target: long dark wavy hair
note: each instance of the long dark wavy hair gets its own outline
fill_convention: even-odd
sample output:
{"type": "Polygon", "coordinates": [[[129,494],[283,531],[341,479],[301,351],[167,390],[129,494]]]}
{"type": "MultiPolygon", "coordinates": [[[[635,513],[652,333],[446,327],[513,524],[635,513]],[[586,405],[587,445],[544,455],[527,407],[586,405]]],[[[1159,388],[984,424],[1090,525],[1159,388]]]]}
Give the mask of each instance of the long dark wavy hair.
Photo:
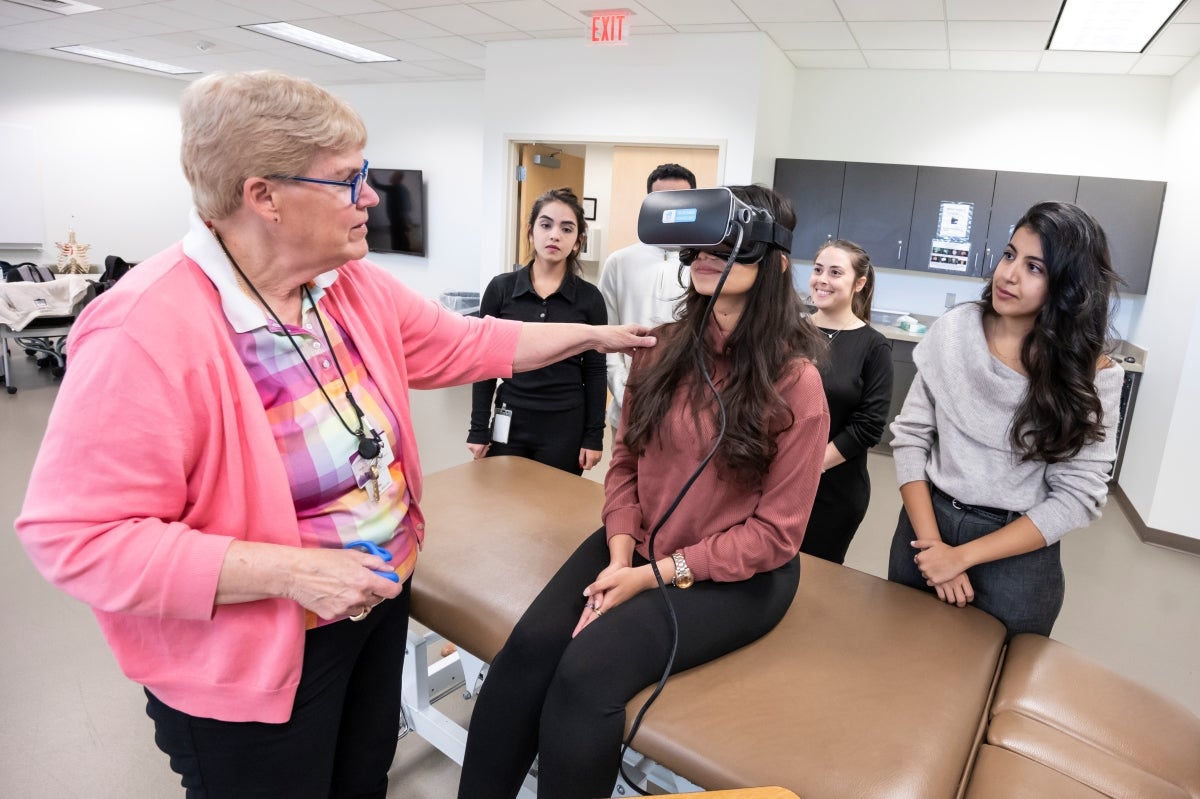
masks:
{"type": "Polygon", "coordinates": [[[577,242],[568,255],[566,264],[568,272],[575,275],[581,274],[582,270],[578,255],[587,244],[587,224],[584,210],[576,194],[569,187],[547,190],[535,199],[528,220],[526,232],[530,245],[530,256],[525,266],[532,266],[537,253],[533,250],[533,228],[543,207],[552,202],[558,202],[564,204],[572,211],[576,221],[578,234],[577,242]]]}
{"type": "MultiPolygon", "coordinates": [[[[827,340],[803,314],[803,306],[791,283],[789,254],[773,246],[764,253],[738,322],[726,342],[725,355],[731,370],[719,393],[726,410],[726,433],[715,458],[719,468],[738,482],[751,485],[764,477],[779,449],[775,437],[795,423],[794,415],[775,386],[799,358],[815,361],[826,352],[827,340]]],[[[627,384],[629,413],[622,440],[631,451],[640,456],[659,432],[679,389],[683,390],[698,430],[702,416],[711,418],[715,430],[717,410],[712,394],[698,372],[698,345],[710,371],[718,356],[705,333],[708,298],[689,285],[677,311],[678,321],[657,330],[658,342],[643,367],[634,369],[627,384]]],[[[796,216],[789,202],[769,188],[753,185],[729,187],[735,196],[750,205],[769,210],[779,224],[793,230],[796,216]]]]}
{"type": "MultiPolygon", "coordinates": [[[[1013,228],[1026,228],[1040,237],[1047,276],[1047,297],[1021,347],[1021,361],[1029,377],[1027,390],[1015,413],[1010,433],[1011,444],[1024,461],[1039,459],[1051,464],[1072,458],[1085,445],[1105,438],[1103,411],[1094,383],[1097,368],[1110,343],[1110,304],[1121,281],[1112,267],[1106,235],[1094,218],[1076,205],[1062,202],[1042,202],[1030,208],[1013,228]]],[[[996,315],[992,302],[992,284],[989,279],[980,299],[985,315],[996,315]]]]}

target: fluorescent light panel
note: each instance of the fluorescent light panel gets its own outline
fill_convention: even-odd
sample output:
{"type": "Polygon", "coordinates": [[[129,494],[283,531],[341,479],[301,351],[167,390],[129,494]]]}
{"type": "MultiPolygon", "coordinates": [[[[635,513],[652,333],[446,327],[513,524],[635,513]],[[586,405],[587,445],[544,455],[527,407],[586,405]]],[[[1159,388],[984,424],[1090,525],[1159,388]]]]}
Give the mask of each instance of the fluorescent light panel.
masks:
{"type": "Polygon", "coordinates": [[[1183,3],[1178,0],[1067,0],[1057,21],[1048,50],[1097,51],[1136,53],[1143,51],[1164,24],[1183,3]]]}
{"type": "Polygon", "coordinates": [[[86,46],[63,46],[52,48],[55,50],[98,59],[125,64],[131,66],[171,74],[194,74],[200,71],[195,69],[182,67],[142,58],[123,53],[86,46]]]}
{"type": "Polygon", "coordinates": [[[8,0],[14,3],[34,8],[64,15],[70,15],[104,10],[99,7],[71,0],[8,0]]]}
{"type": "Polygon", "coordinates": [[[322,52],[357,63],[368,63],[397,61],[398,59],[363,48],[289,23],[277,22],[270,23],[243,25],[239,27],[322,52]]]}

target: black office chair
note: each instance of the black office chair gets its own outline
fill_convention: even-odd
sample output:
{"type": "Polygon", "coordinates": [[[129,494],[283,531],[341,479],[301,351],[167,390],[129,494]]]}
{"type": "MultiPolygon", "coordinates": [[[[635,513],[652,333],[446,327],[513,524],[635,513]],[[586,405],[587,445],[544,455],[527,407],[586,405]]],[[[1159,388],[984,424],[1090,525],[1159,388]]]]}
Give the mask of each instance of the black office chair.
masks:
{"type": "Polygon", "coordinates": [[[130,263],[118,256],[110,255],[105,257],[105,269],[96,285],[96,292],[101,293],[109,288],[135,266],[136,262],[130,263]]]}

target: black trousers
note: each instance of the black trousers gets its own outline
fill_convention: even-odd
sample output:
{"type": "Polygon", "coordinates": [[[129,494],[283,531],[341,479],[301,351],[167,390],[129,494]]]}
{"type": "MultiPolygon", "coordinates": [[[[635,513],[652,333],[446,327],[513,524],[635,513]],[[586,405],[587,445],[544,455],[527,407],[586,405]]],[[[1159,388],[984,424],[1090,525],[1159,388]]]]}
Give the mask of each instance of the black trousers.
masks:
{"type": "Polygon", "coordinates": [[[394,757],[399,729],[401,677],[409,616],[410,579],[398,597],[379,603],[362,622],[344,620],[310,630],[306,635],[302,675],[290,721],[284,723],[228,722],[192,716],[169,707],[147,690],[147,714],[154,720],[156,745],[170,757],[171,768],[179,774],[188,799],[384,799],[387,792],[387,773],[394,757]]]}
{"type": "Polygon", "coordinates": [[[583,438],[586,415],[584,404],[575,408],[559,411],[536,411],[518,408],[514,409],[507,443],[492,442],[487,456],[510,455],[524,457],[580,476],[583,471],[579,464],[579,456],[583,438]]]}
{"type": "MultiPolygon", "coordinates": [[[[661,678],[671,645],[671,627],[660,591],[651,589],[610,610],[571,639],[586,601],[581,592],[610,561],[603,527],[585,540],[526,611],[491,667],[479,693],[471,720],[459,792],[460,799],[515,798],[536,754],[539,758],[538,795],[549,799],[590,799],[611,795],[618,773],[626,704],[637,692],[661,678]]],[[[772,629],[787,612],[799,584],[799,557],[782,567],[736,583],[699,582],[685,590],[667,587],[679,624],[679,642],[673,673],[702,664],[754,641],[772,629]]],[[[635,566],[647,562],[635,555],[635,566]]]]}

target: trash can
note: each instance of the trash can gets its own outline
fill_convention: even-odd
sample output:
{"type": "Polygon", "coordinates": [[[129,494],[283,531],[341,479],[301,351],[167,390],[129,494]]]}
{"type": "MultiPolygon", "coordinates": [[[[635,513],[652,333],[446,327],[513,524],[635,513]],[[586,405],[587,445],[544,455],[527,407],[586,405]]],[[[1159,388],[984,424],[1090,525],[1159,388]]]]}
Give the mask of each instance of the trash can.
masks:
{"type": "Polygon", "coordinates": [[[439,300],[442,305],[449,310],[468,316],[478,316],[480,308],[480,292],[450,291],[441,294],[439,300]]]}

